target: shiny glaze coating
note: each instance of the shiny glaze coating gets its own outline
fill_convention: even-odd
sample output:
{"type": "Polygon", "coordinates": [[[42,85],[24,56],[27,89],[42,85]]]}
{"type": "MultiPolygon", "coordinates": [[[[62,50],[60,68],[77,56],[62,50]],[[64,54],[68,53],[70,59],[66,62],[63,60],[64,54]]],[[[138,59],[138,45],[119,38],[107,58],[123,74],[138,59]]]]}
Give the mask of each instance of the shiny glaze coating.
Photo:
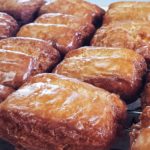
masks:
{"type": "Polygon", "coordinates": [[[92,150],[107,149],[109,145],[114,139],[116,136],[116,132],[118,128],[120,123],[125,119],[126,113],[126,107],[117,95],[108,92],[104,90],[85,83],[78,80],[55,74],[40,74],[33,77],[18,90],[8,97],[0,106],[0,137],[5,139],[16,145],[20,145],[26,149],[31,150],[92,150]]]}
{"type": "Polygon", "coordinates": [[[0,12],[0,39],[2,39],[10,37],[15,35],[18,29],[18,25],[15,19],[9,15],[5,13],[0,12]]]}
{"type": "Polygon", "coordinates": [[[26,55],[30,56],[36,61],[35,66],[32,70],[32,75],[39,73],[41,73],[49,69],[50,70],[57,64],[60,58],[60,56],[59,52],[55,49],[47,42],[43,40],[31,38],[23,37],[12,37],[14,38],[3,39],[5,40],[0,40],[0,49],[4,49],[8,50],[21,52],[26,54],[26,55]]]}
{"type": "Polygon", "coordinates": [[[6,99],[8,95],[10,95],[13,91],[14,93],[14,89],[10,87],[5,86],[0,84],[0,102],[1,102],[6,99]]]}
{"type": "Polygon", "coordinates": [[[125,21],[127,22],[118,23],[120,22],[109,24],[111,25],[104,26],[98,30],[97,31],[92,40],[91,43],[92,46],[98,46],[111,47],[115,47],[128,48],[134,50],[138,53],[140,54],[146,59],[147,63],[150,63],[150,36],[149,38],[150,32],[150,27],[149,29],[150,23],[142,22],[137,22],[125,21]]]}
{"type": "Polygon", "coordinates": [[[97,21],[98,20],[100,22],[105,12],[104,10],[95,5],[90,3],[83,0],[55,0],[57,1],[47,3],[41,7],[40,12],[40,14],[49,13],[61,13],[73,15],[80,17],[86,21],[84,22],[93,23],[95,24],[97,21]]]}
{"type": "Polygon", "coordinates": [[[105,15],[104,20],[104,24],[111,24],[109,23],[120,21],[120,22],[125,21],[136,21],[134,22],[138,21],[149,22],[150,24],[150,7],[144,6],[146,7],[138,7],[134,6],[136,7],[119,7],[111,9],[108,10],[105,15]]]}
{"type": "Polygon", "coordinates": [[[122,98],[123,99],[127,100],[127,102],[133,101],[135,96],[140,88],[143,75],[145,74],[146,69],[146,65],[145,61],[143,57],[131,50],[119,48],[112,48],[92,47],[85,47],[74,50],[68,53],[65,58],[54,70],[55,73],[64,75],[70,77],[77,78],[81,80],[92,84],[98,87],[100,87],[112,92],[119,94],[122,98]]]}
{"type": "Polygon", "coordinates": [[[25,37],[29,37],[42,39],[47,41],[52,44],[55,48],[59,50],[61,54],[65,54],[69,51],[71,50],[79,47],[82,46],[84,39],[84,37],[80,31],[77,31],[70,28],[66,25],[47,24],[45,24],[35,23],[31,23],[22,27],[18,33],[17,36],[25,37]]]}
{"type": "Polygon", "coordinates": [[[1,12],[5,12],[13,16],[18,21],[22,23],[27,23],[33,19],[35,14],[38,10],[43,3],[44,5],[44,0],[0,0],[0,10],[1,12]]]}
{"type": "Polygon", "coordinates": [[[85,33],[85,38],[86,38],[90,37],[89,38],[93,35],[95,31],[95,27],[91,24],[89,23],[85,23],[84,19],[83,19],[80,17],[75,16],[66,14],[56,13],[46,13],[48,14],[44,14],[39,17],[34,21],[38,23],[51,24],[62,24],[66,25],[71,28],[77,31],[79,31],[83,32],[84,35],[85,33]]]}
{"type": "Polygon", "coordinates": [[[105,16],[104,22],[107,24],[115,21],[125,21],[129,20],[132,21],[130,20],[137,22],[135,21],[140,20],[145,22],[146,21],[150,21],[150,8],[149,10],[150,6],[150,2],[115,2],[110,5],[108,10],[105,16]]]}
{"type": "Polygon", "coordinates": [[[147,106],[142,113],[141,118],[141,122],[133,127],[133,129],[131,133],[130,132],[131,142],[131,150],[149,150],[150,146],[150,106],[147,106]]]}
{"type": "Polygon", "coordinates": [[[128,1],[122,1],[120,2],[116,2],[112,3],[109,5],[109,9],[122,8],[141,8],[146,7],[144,8],[150,7],[150,2],[145,2],[131,1],[126,2],[128,1]]]}
{"type": "Polygon", "coordinates": [[[33,68],[34,63],[35,63],[32,58],[22,53],[18,52],[11,51],[7,50],[0,49],[0,84],[8,86],[15,88],[17,88],[23,84],[28,78],[31,73],[31,72],[33,68]]]}

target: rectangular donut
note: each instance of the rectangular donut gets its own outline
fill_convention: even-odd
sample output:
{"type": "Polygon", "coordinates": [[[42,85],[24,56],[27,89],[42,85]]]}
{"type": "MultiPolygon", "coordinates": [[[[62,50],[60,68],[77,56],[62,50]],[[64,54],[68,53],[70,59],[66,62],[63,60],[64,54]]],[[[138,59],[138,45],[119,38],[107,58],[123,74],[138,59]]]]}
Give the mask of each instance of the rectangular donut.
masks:
{"type": "Polygon", "coordinates": [[[33,20],[34,17],[35,19],[35,14],[42,5],[43,3],[44,5],[44,0],[0,0],[0,12],[5,12],[9,14],[15,18],[16,20],[22,24],[27,23],[33,20]]]}
{"type": "Polygon", "coordinates": [[[0,49],[0,84],[7,86],[14,87],[12,88],[17,88],[23,84],[28,78],[30,75],[33,68],[33,66],[34,62],[32,58],[22,53],[6,50],[0,49]]]}
{"type": "Polygon", "coordinates": [[[107,149],[115,138],[121,122],[126,118],[126,108],[125,104],[121,101],[117,95],[108,92],[104,90],[85,83],[78,80],[55,74],[40,74],[33,77],[18,90],[9,96],[5,101],[0,104],[0,137],[10,142],[18,147],[18,146],[28,150],[89,150],[107,149]]]}
{"type": "Polygon", "coordinates": [[[127,21],[125,22],[117,22],[102,26],[100,29],[98,29],[93,38],[91,42],[91,46],[109,47],[113,47],[126,48],[134,50],[138,53],[142,55],[146,60],[147,64],[150,64],[150,37],[149,39],[150,31],[150,27],[149,29],[150,23],[146,22],[137,21],[135,22],[127,21]]]}
{"type": "Polygon", "coordinates": [[[34,75],[38,73],[41,73],[47,71],[51,71],[53,67],[57,64],[60,59],[60,55],[58,51],[52,47],[49,43],[43,40],[33,38],[23,37],[11,37],[13,38],[9,38],[1,40],[0,41],[0,49],[4,49],[7,50],[20,52],[25,54],[33,58],[36,62],[34,67],[32,70],[32,75],[34,75]]]}
{"type": "Polygon", "coordinates": [[[85,38],[81,31],[77,31],[71,28],[66,25],[54,24],[49,24],[33,23],[29,23],[31,24],[24,25],[17,34],[18,37],[29,37],[42,39],[47,41],[53,45],[54,47],[60,51],[60,53],[64,55],[65,54],[69,51],[73,49],[81,47],[83,45],[85,38]]]}
{"type": "Polygon", "coordinates": [[[83,35],[84,33],[86,39],[91,38],[93,35],[95,31],[95,27],[91,24],[90,23],[86,23],[81,17],[79,17],[72,15],[65,14],[59,13],[46,13],[48,14],[44,14],[39,17],[35,20],[36,23],[51,24],[62,24],[66,25],[71,28],[77,31],[79,31],[83,32],[83,35]]]}
{"type": "Polygon", "coordinates": [[[105,11],[99,7],[86,1],[82,0],[57,0],[53,2],[49,2],[42,6],[40,10],[40,14],[51,13],[61,13],[73,15],[80,17],[86,22],[95,24],[96,26],[97,22],[99,25],[102,20],[103,14],[104,16],[105,11]]]}
{"type": "Polygon", "coordinates": [[[19,26],[18,25],[15,19],[11,16],[5,13],[0,12],[0,39],[4,39],[10,37],[15,36],[17,31],[18,31],[19,26]]]}
{"type": "Polygon", "coordinates": [[[140,1],[119,1],[121,2],[116,2],[112,3],[109,5],[109,9],[124,8],[139,8],[146,7],[150,7],[150,2],[142,1],[144,2],[140,1]]]}
{"type": "Polygon", "coordinates": [[[142,22],[148,21],[149,23],[150,19],[149,17],[150,15],[150,2],[132,2],[134,1],[127,2],[123,1],[125,2],[115,2],[109,5],[109,8],[106,13],[104,19],[104,24],[110,24],[110,23],[118,21],[118,22],[127,21],[127,20],[130,21],[144,21],[142,22]]]}
{"type": "Polygon", "coordinates": [[[64,75],[70,77],[76,78],[81,80],[92,84],[98,87],[100,87],[112,92],[116,93],[120,95],[122,99],[126,100],[127,102],[128,103],[134,100],[140,88],[141,88],[142,80],[143,75],[146,73],[146,64],[144,58],[140,55],[133,51],[128,49],[118,48],[96,47],[83,47],[76,50],[71,51],[67,54],[65,58],[54,70],[55,73],[64,75]]]}

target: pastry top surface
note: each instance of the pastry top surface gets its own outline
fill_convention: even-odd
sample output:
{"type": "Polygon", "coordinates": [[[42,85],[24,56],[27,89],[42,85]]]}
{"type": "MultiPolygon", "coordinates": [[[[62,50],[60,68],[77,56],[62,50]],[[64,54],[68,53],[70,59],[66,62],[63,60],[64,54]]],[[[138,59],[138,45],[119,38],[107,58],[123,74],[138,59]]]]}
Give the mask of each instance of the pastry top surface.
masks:
{"type": "Polygon", "coordinates": [[[42,39],[47,41],[53,45],[55,47],[62,53],[65,53],[71,49],[77,48],[83,44],[84,37],[80,31],[77,31],[68,27],[67,25],[53,24],[47,24],[35,23],[31,23],[26,25],[21,28],[17,35],[18,37],[22,36],[23,37],[29,37],[42,39]]]}
{"type": "Polygon", "coordinates": [[[128,48],[134,50],[140,54],[147,60],[149,61],[150,59],[150,54],[149,50],[150,46],[149,42],[150,40],[149,36],[150,32],[150,28],[149,27],[150,23],[146,22],[133,22],[128,21],[124,22],[119,22],[113,23],[109,25],[105,25],[98,30],[97,31],[92,40],[91,43],[92,46],[98,46],[117,47],[128,48]]]}
{"type": "Polygon", "coordinates": [[[33,77],[26,83],[17,91],[7,98],[7,100],[0,105],[1,110],[13,111],[17,111],[18,113],[22,113],[26,115],[34,115],[41,118],[48,120],[48,121],[53,120],[61,122],[69,120],[75,120],[74,124],[75,123],[79,129],[83,127],[87,122],[90,125],[97,127],[99,126],[103,126],[103,121],[107,119],[109,114],[110,119],[115,118],[115,119],[122,114],[122,110],[125,110],[125,106],[122,101],[120,101],[119,97],[104,90],[82,82],[78,80],[55,74],[40,74],[33,77]]]}
{"type": "Polygon", "coordinates": [[[95,5],[90,3],[83,0],[73,0],[75,1],[69,0],[56,0],[55,2],[51,2],[47,3],[41,7],[40,12],[40,14],[47,13],[51,13],[49,12],[53,13],[55,12],[69,14],[81,17],[85,19],[85,22],[87,19],[87,22],[91,23],[95,20],[92,20],[96,17],[98,17],[98,18],[103,16],[104,14],[104,10],[95,5]]]}
{"type": "Polygon", "coordinates": [[[34,13],[39,9],[42,4],[44,4],[44,0],[1,0],[0,3],[0,11],[5,12],[11,15],[16,19],[21,22],[26,23],[30,21],[32,17],[33,18],[34,17],[34,13]]]}
{"type": "Polygon", "coordinates": [[[19,26],[18,25],[15,19],[9,15],[5,13],[0,12],[0,32],[1,30],[0,35],[0,39],[2,39],[10,37],[15,35],[17,31],[19,26]]]}
{"type": "Polygon", "coordinates": [[[117,77],[131,83],[133,82],[141,76],[146,68],[145,59],[144,61],[143,57],[131,50],[127,49],[120,48],[92,47],[83,47],[76,50],[74,50],[68,53],[63,61],[55,68],[54,72],[60,74],[66,75],[72,77],[78,78],[82,80],[85,80],[89,78],[97,78],[102,77],[113,78],[117,78],[117,77]],[[138,70],[137,68],[138,65],[138,70]]]}
{"type": "Polygon", "coordinates": [[[24,81],[26,81],[29,76],[30,75],[33,68],[33,66],[35,62],[32,58],[20,52],[14,52],[7,50],[0,49],[0,77],[1,75],[0,82],[1,84],[12,87],[17,88],[21,85],[22,85],[24,81]]]}
{"type": "Polygon", "coordinates": [[[150,7],[150,2],[139,2],[137,1],[133,2],[135,1],[131,1],[125,2],[126,1],[123,1],[119,2],[115,2],[110,4],[109,7],[110,9],[121,8],[130,8],[128,7],[133,8],[139,8],[146,7],[150,7]]]}
{"type": "Polygon", "coordinates": [[[79,17],[72,15],[65,14],[59,13],[46,13],[48,14],[44,14],[39,17],[34,21],[37,23],[52,24],[62,24],[66,25],[71,28],[76,30],[80,30],[82,32],[88,32],[85,34],[89,34],[94,33],[95,29],[95,28],[92,24],[84,22],[86,21],[80,17],[79,17]]]}
{"type": "Polygon", "coordinates": [[[0,40],[0,48],[8,50],[21,52],[29,56],[30,56],[35,59],[36,62],[35,67],[33,71],[33,74],[40,73],[47,70],[47,69],[51,67],[56,63],[57,63],[60,57],[59,54],[59,52],[55,49],[47,42],[43,40],[39,39],[24,37],[11,37],[13,38],[9,38],[2,40],[0,40]]]}

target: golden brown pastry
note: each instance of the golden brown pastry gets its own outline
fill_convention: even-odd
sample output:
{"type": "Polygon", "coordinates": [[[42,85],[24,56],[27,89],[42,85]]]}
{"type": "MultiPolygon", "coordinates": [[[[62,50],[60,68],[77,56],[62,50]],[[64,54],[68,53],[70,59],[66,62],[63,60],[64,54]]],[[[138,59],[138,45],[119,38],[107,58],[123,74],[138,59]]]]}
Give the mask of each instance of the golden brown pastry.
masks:
{"type": "Polygon", "coordinates": [[[5,86],[0,84],[0,102],[1,102],[6,99],[8,95],[10,95],[13,91],[14,93],[14,89],[10,87],[5,86]]]}
{"type": "Polygon", "coordinates": [[[7,50],[0,49],[0,84],[11,87],[16,88],[17,88],[23,84],[28,78],[30,75],[33,68],[35,62],[34,62],[32,58],[27,55],[23,54],[24,53],[15,52],[7,50]]]}
{"type": "Polygon", "coordinates": [[[43,40],[31,38],[23,37],[12,37],[14,38],[3,39],[5,40],[0,40],[0,49],[4,49],[8,50],[21,52],[26,54],[27,55],[31,56],[36,62],[34,67],[32,71],[32,75],[39,73],[41,73],[47,70],[51,70],[58,62],[60,58],[60,56],[59,52],[55,49],[47,42],[43,40]]]}
{"type": "Polygon", "coordinates": [[[9,15],[5,13],[0,12],[0,39],[2,39],[10,37],[15,35],[18,29],[18,25],[15,19],[9,15]]]}
{"type": "Polygon", "coordinates": [[[150,83],[147,83],[145,87],[144,91],[142,95],[142,99],[141,100],[143,108],[147,106],[150,106],[150,83]]]}
{"type": "Polygon", "coordinates": [[[98,30],[97,31],[92,40],[91,43],[92,46],[113,47],[127,48],[135,50],[136,52],[140,54],[146,59],[147,63],[150,63],[150,36],[149,38],[150,32],[150,27],[149,29],[150,23],[134,22],[130,22],[125,21],[127,22],[113,23],[109,25],[105,26],[104,26],[98,30]]]}
{"type": "Polygon", "coordinates": [[[40,12],[40,14],[49,13],[61,13],[73,15],[80,17],[83,19],[84,19],[85,22],[97,24],[97,20],[99,24],[100,23],[105,12],[104,10],[95,5],[90,3],[83,0],[55,0],[57,1],[47,3],[41,7],[40,12]]]}
{"type": "Polygon", "coordinates": [[[129,102],[133,101],[139,90],[141,86],[143,74],[144,76],[146,69],[146,64],[144,58],[140,55],[131,50],[120,48],[112,48],[90,47],[84,47],[76,50],[70,51],[66,56],[64,60],[56,67],[54,71],[55,73],[64,75],[70,77],[77,78],[81,80],[92,84],[98,87],[100,87],[112,92],[119,94],[121,97],[129,103],[129,102]]]}
{"type": "Polygon", "coordinates": [[[120,22],[129,20],[132,21],[140,21],[144,22],[146,21],[150,22],[150,2],[115,2],[110,5],[108,10],[105,15],[104,20],[104,24],[108,24],[113,22],[120,21],[120,22]]]}
{"type": "Polygon", "coordinates": [[[140,124],[135,126],[130,134],[131,140],[131,150],[149,150],[150,146],[150,106],[147,106],[144,110],[141,116],[141,122],[139,123],[140,124]]]}
{"type": "Polygon", "coordinates": [[[141,8],[146,7],[144,8],[148,7],[146,8],[150,7],[150,2],[145,2],[147,1],[144,2],[140,1],[142,2],[134,1],[123,1],[119,2],[115,2],[109,5],[109,9],[125,8],[141,8]]]}
{"type": "Polygon", "coordinates": [[[34,16],[35,14],[38,10],[43,3],[44,5],[44,0],[0,0],[0,10],[1,12],[5,12],[11,15],[20,22],[22,23],[26,23],[32,20],[35,16],[34,16]]]}
{"type": "Polygon", "coordinates": [[[119,122],[124,120],[126,115],[126,107],[119,97],[104,90],[85,83],[78,80],[55,74],[41,74],[33,77],[17,91],[12,94],[2,103],[0,105],[0,137],[10,142],[15,145],[20,145],[24,148],[30,150],[89,150],[108,149],[111,142],[115,139],[117,130],[120,125],[119,122]]]}
{"type": "Polygon", "coordinates": [[[73,49],[81,47],[84,41],[84,37],[80,31],[77,31],[72,29],[66,25],[46,24],[35,23],[31,23],[22,27],[18,33],[17,36],[22,37],[30,37],[42,39],[47,41],[52,44],[55,48],[59,50],[61,54],[65,54],[69,51],[73,49]]]}
{"type": "Polygon", "coordinates": [[[83,19],[80,17],[75,16],[66,14],[58,13],[46,13],[48,14],[44,14],[39,17],[34,21],[38,23],[51,24],[62,24],[66,25],[71,28],[75,30],[83,32],[84,35],[85,33],[85,37],[88,38],[89,36],[89,38],[93,35],[95,31],[95,27],[91,24],[89,23],[85,23],[84,19],[83,19]]]}
{"type": "Polygon", "coordinates": [[[104,19],[104,24],[109,24],[113,22],[117,22],[120,21],[118,22],[129,21],[134,21],[149,22],[150,24],[150,7],[125,7],[121,8],[109,9],[106,13],[104,19]]]}

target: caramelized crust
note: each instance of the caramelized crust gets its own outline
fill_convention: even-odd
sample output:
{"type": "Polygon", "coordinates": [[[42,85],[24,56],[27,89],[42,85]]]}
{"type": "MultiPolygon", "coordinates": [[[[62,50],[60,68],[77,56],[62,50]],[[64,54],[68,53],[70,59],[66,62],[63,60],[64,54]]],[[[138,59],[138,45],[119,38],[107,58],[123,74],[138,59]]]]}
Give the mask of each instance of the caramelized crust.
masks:
{"type": "Polygon", "coordinates": [[[6,99],[8,95],[10,95],[13,91],[14,93],[14,89],[10,87],[5,86],[0,84],[0,102],[1,102],[6,99]]]}
{"type": "Polygon", "coordinates": [[[36,62],[36,63],[32,71],[32,75],[43,72],[49,69],[50,70],[57,64],[60,58],[59,52],[55,49],[47,42],[46,41],[32,38],[20,37],[12,37],[14,38],[3,39],[5,40],[0,40],[0,48],[3,49],[14,51],[16,51],[24,53],[27,55],[32,57],[36,62]]]}
{"type": "Polygon", "coordinates": [[[150,63],[150,36],[149,38],[150,33],[150,29],[149,27],[150,23],[134,22],[126,22],[128,21],[121,23],[113,23],[110,25],[104,26],[98,30],[97,31],[92,40],[91,43],[92,46],[96,46],[113,47],[119,47],[132,49],[136,51],[136,52],[140,54],[146,59],[147,63],[150,63]]]}
{"type": "Polygon", "coordinates": [[[34,21],[38,23],[51,24],[62,24],[66,25],[71,28],[77,31],[79,31],[83,32],[83,35],[84,33],[86,38],[89,37],[89,38],[93,35],[95,31],[95,27],[91,24],[89,23],[85,23],[84,19],[81,18],[76,16],[66,14],[56,13],[47,13],[49,14],[44,14],[39,17],[34,21]]]}
{"type": "Polygon", "coordinates": [[[47,3],[41,7],[40,12],[40,14],[49,13],[61,13],[73,15],[80,17],[83,19],[84,19],[85,22],[92,23],[96,24],[97,21],[100,22],[105,12],[104,10],[95,5],[90,3],[83,0],[55,0],[57,1],[47,3]]]}
{"type": "Polygon", "coordinates": [[[15,19],[7,14],[5,13],[0,12],[0,39],[2,39],[10,37],[15,35],[18,29],[18,25],[15,19]]]}
{"type": "Polygon", "coordinates": [[[150,108],[148,105],[144,110],[141,116],[141,121],[137,129],[137,125],[133,127],[133,129],[131,133],[130,132],[131,142],[131,150],[149,150],[150,146],[150,108]]]}
{"type": "Polygon", "coordinates": [[[33,66],[34,62],[32,58],[22,53],[9,51],[10,50],[4,50],[0,49],[0,84],[8,86],[15,88],[17,88],[23,84],[27,79],[31,73],[33,66]]]}
{"type": "Polygon", "coordinates": [[[35,23],[31,23],[31,24],[26,25],[21,28],[17,35],[17,36],[26,37],[30,37],[42,39],[47,41],[52,44],[55,48],[59,50],[61,54],[65,54],[69,51],[71,50],[79,47],[82,46],[84,39],[84,37],[80,31],[76,31],[70,28],[66,25],[62,25],[46,24],[35,23]]]}
{"type": "Polygon", "coordinates": [[[113,141],[116,135],[116,131],[118,128],[119,122],[124,120],[126,115],[126,107],[123,103],[119,98],[119,97],[104,90],[93,86],[75,79],[69,78],[62,76],[54,74],[40,74],[33,77],[17,91],[12,94],[0,105],[0,137],[5,139],[18,146],[19,145],[25,149],[32,150],[85,150],[89,150],[108,149],[109,144],[113,141]]]}
{"type": "Polygon", "coordinates": [[[44,5],[44,0],[0,0],[0,10],[1,12],[5,12],[11,15],[20,22],[23,23],[27,23],[33,19],[35,14],[38,10],[43,3],[44,5]]]}
{"type": "Polygon", "coordinates": [[[55,73],[64,75],[70,77],[77,78],[81,80],[92,84],[98,87],[100,87],[112,92],[119,94],[123,99],[128,100],[127,102],[130,102],[130,100],[134,100],[134,98],[141,86],[141,81],[142,77],[144,74],[146,69],[146,65],[145,61],[143,57],[131,50],[125,49],[110,48],[90,47],[84,47],[70,52],[66,55],[65,59],[56,67],[54,71],[55,73]]]}

